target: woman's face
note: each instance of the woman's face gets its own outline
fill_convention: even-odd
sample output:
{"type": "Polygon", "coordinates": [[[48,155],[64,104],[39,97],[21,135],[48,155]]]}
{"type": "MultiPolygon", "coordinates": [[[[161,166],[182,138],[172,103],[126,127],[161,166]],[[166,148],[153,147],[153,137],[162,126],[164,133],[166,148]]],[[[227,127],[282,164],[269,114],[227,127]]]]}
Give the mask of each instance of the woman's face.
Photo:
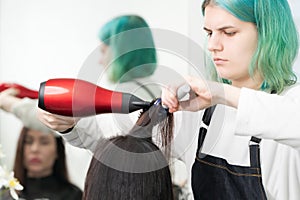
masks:
{"type": "Polygon", "coordinates": [[[99,62],[102,66],[107,67],[111,61],[111,52],[109,46],[105,45],[107,44],[101,43],[100,46],[101,58],[100,56],[99,62]]]}
{"type": "Polygon", "coordinates": [[[53,134],[46,134],[39,131],[29,130],[25,136],[24,147],[24,165],[27,170],[29,177],[36,177],[34,178],[44,177],[52,174],[53,166],[57,157],[57,149],[56,140],[53,134]]]}
{"type": "Polygon", "coordinates": [[[253,55],[257,48],[258,36],[257,30],[255,24],[249,22],[245,22],[240,20],[225,10],[215,5],[208,5],[205,10],[204,25],[204,29],[207,33],[208,37],[208,49],[211,53],[216,69],[220,77],[231,80],[233,85],[240,87],[248,87],[252,88],[259,87],[261,83],[261,78],[256,75],[254,80],[250,78],[248,70],[253,55]]]}

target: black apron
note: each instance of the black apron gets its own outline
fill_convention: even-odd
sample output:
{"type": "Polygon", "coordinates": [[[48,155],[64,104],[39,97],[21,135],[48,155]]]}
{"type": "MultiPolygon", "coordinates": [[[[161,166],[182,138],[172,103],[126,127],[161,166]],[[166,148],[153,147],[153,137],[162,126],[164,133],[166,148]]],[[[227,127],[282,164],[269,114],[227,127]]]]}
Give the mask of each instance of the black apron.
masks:
{"type": "MultiPolygon", "coordinates": [[[[195,200],[246,200],[254,200],[267,199],[262,183],[261,169],[260,164],[260,152],[259,147],[260,139],[253,137],[249,143],[250,159],[250,167],[231,165],[224,159],[208,155],[202,154],[201,149],[206,135],[207,129],[202,126],[199,131],[198,146],[196,158],[192,168],[192,188],[195,200]]],[[[205,110],[202,120],[203,123],[208,127],[215,108],[215,105],[205,110]]]]}

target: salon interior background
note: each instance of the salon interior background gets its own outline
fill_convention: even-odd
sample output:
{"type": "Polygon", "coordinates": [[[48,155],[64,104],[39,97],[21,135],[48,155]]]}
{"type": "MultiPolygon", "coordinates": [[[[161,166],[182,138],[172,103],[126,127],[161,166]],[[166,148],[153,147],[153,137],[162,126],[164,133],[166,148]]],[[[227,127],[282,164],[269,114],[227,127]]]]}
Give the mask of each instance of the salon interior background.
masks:
{"type": "MultiPolygon", "coordinates": [[[[54,0],[50,1],[40,0],[0,0],[0,82],[17,82],[30,88],[38,90],[40,82],[53,78],[76,78],[84,62],[95,49],[99,43],[97,36],[99,28],[108,20],[115,16],[122,14],[138,14],[144,17],[152,28],[166,29],[186,36],[201,46],[204,36],[202,29],[202,16],[200,10],[201,0],[182,1],[178,0],[153,0],[149,1],[143,0],[112,0],[108,1],[90,0],[83,1],[79,0],[54,0]]],[[[0,141],[6,154],[6,164],[10,169],[13,164],[17,137],[22,123],[13,116],[0,111],[0,141]]],[[[83,150],[67,145],[67,151],[69,166],[71,178],[77,185],[83,188],[84,178],[89,162],[90,154],[83,150]]],[[[193,73],[193,70],[181,56],[164,51],[159,51],[159,64],[169,67],[182,74],[193,73]]],[[[289,0],[298,27],[300,30],[300,13],[296,11],[300,9],[300,0],[289,0]]],[[[300,55],[295,64],[295,70],[300,79],[300,55]]]]}

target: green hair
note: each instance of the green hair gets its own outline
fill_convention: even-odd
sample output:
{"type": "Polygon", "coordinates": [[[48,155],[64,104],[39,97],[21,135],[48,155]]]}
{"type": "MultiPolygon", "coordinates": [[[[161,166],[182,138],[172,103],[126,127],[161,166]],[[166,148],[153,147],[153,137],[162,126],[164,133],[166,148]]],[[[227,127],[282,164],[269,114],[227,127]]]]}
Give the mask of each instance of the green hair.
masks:
{"type": "MultiPolygon", "coordinates": [[[[252,61],[249,67],[249,73],[251,78],[256,70],[260,73],[264,80],[264,82],[261,87],[262,90],[267,89],[274,90],[278,93],[282,92],[285,86],[294,85],[297,81],[297,77],[292,68],[295,59],[298,53],[299,45],[299,41],[297,29],[294,21],[291,12],[288,2],[285,0],[208,0],[204,0],[202,7],[203,16],[206,7],[209,3],[222,7],[239,19],[246,22],[251,22],[256,25],[258,32],[258,43],[256,52],[253,56],[252,61]]],[[[212,75],[216,81],[216,71],[212,75]]]]}
{"type": "Polygon", "coordinates": [[[120,16],[113,19],[104,25],[101,29],[99,33],[99,39],[105,44],[111,48],[112,54],[112,60],[108,69],[108,74],[110,79],[114,82],[124,82],[132,80],[136,78],[146,77],[153,74],[157,66],[157,59],[155,47],[154,42],[151,31],[148,25],[144,19],[138,16],[134,15],[126,15],[124,16],[120,16]]]}

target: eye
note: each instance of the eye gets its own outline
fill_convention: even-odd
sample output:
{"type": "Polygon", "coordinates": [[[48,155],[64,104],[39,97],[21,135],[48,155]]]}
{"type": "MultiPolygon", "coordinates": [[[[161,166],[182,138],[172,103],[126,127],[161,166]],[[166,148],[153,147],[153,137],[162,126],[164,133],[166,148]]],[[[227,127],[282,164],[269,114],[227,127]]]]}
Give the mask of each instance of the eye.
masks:
{"type": "Polygon", "coordinates": [[[44,138],[43,137],[40,141],[41,146],[42,145],[46,145],[50,144],[50,141],[48,139],[44,138]]]}
{"type": "Polygon", "coordinates": [[[24,139],[24,144],[29,145],[31,145],[33,143],[34,139],[32,137],[28,136],[27,135],[24,139]]]}
{"type": "Polygon", "coordinates": [[[226,31],[224,31],[224,34],[228,36],[233,36],[237,33],[234,31],[230,31],[232,32],[226,31]]]}
{"type": "Polygon", "coordinates": [[[29,145],[31,145],[33,142],[33,140],[29,138],[27,138],[24,140],[24,144],[29,145]]]}
{"type": "Polygon", "coordinates": [[[213,32],[206,31],[207,37],[211,37],[212,33],[213,32]]]}

